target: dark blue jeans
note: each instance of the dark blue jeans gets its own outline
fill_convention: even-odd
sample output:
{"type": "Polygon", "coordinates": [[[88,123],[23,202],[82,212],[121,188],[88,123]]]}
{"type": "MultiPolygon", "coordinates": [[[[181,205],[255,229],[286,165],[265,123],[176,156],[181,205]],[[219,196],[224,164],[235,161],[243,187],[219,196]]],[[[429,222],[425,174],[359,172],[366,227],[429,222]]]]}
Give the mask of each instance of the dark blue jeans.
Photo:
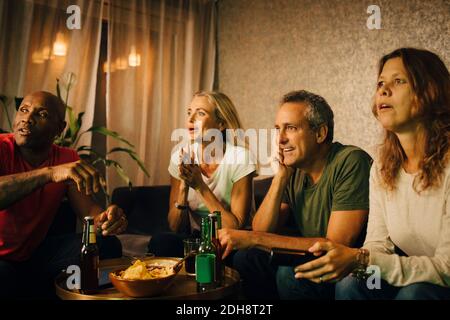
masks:
{"type": "Polygon", "coordinates": [[[335,294],[336,300],[437,300],[450,299],[450,288],[447,288],[428,283],[417,283],[401,287],[395,287],[389,284],[385,281],[381,279],[381,284],[379,289],[369,289],[365,281],[359,280],[350,275],[338,282],[336,286],[336,290],[335,294]]]}
{"type": "Polygon", "coordinates": [[[240,250],[234,255],[233,266],[240,274],[242,281],[242,287],[244,296],[249,299],[261,299],[306,300],[311,300],[334,299],[334,285],[326,284],[317,284],[307,280],[294,278],[294,274],[293,267],[289,267],[281,266],[277,267],[270,264],[269,256],[266,252],[252,248],[253,249],[240,250]]]}
{"type": "Polygon", "coordinates": [[[334,284],[325,283],[319,284],[313,282],[305,279],[295,279],[294,267],[280,266],[278,268],[276,276],[278,293],[281,300],[334,300],[334,284]]]}
{"type": "MultiPolygon", "coordinates": [[[[80,254],[81,250],[81,234],[67,234],[69,235],[54,236],[46,238],[33,254],[29,260],[21,262],[14,262],[0,259],[0,298],[54,298],[53,280],[59,273],[70,265],[79,265],[80,254]]],[[[121,244],[117,237],[110,236],[108,237],[97,237],[100,259],[105,259],[118,258],[122,256],[122,249],[121,244]]]]}

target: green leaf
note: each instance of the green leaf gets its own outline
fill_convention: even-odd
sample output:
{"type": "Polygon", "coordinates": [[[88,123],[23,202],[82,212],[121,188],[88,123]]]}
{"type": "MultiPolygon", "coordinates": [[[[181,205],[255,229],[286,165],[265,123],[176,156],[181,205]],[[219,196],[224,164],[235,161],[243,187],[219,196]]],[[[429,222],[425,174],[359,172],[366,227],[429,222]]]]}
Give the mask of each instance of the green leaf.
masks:
{"type": "Polygon", "coordinates": [[[84,145],[77,148],[77,153],[86,152],[88,153],[86,154],[94,155],[96,160],[92,163],[94,164],[96,163],[98,159],[106,159],[104,155],[101,154],[96,151],[90,146],[89,146],[84,145]]]}
{"type": "Polygon", "coordinates": [[[116,171],[121,178],[127,185],[127,186],[131,188],[132,186],[132,184],[128,176],[123,169],[121,165],[117,161],[109,159],[103,158],[99,158],[93,162],[93,166],[94,165],[100,162],[102,163],[107,167],[113,166],[116,171]]]}
{"type": "Polygon", "coordinates": [[[88,154],[85,154],[81,153],[79,154],[78,154],[80,158],[81,159],[89,162],[91,158],[92,157],[88,154]]]}
{"type": "Polygon", "coordinates": [[[78,152],[85,151],[92,151],[92,148],[93,147],[84,145],[79,147],[75,150],[78,152]]]}
{"type": "Polygon", "coordinates": [[[142,170],[143,170],[147,177],[149,177],[150,176],[148,172],[145,167],[144,163],[142,161],[135,152],[135,151],[132,150],[127,148],[116,147],[112,149],[106,154],[110,154],[116,152],[123,152],[127,153],[130,157],[134,159],[142,170]]]}
{"type": "Polygon", "coordinates": [[[118,162],[113,160],[108,159],[106,160],[107,166],[113,166],[118,174],[122,179],[129,187],[132,186],[130,179],[124,171],[122,167],[118,162]]]}
{"type": "Polygon", "coordinates": [[[64,147],[68,147],[68,148],[72,147],[72,142],[70,138],[64,138],[58,137],[55,141],[54,143],[57,145],[64,147]]]}
{"type": "Polygon", "coordinates": [[[113,138],[123,142],[129,146],[133,148],[134,148],[134,145],[133,145],[117,133],[118,132],[112,131],[103,126],[93,126],[81,134],[83,134],[87,132],[99,133],[105,135],[105,136],[109,136],[113,138]]]}
{"type": "Polygon", "coordinates": [[[85,113],[84,112],[80,112],[78,115],[77,120],[75,122],[75,132],[72,133],[73,139],[74,143],[78,135],[82,125],[82,118],[85,113]]]}
{"type": "Polygon", "coordinates": [[[150,175],[146,169],[143,163],[138,157],[135,153],[129,155],[138,163],[139,167],[143,170],[147,177],[150,177],[150,175]]]}
{"type": "Polygon", "coordinates": [[[71,145],[75,145],[78,138],[78,135],[81,127],[82,119],[84,112],[79,113],[77,117],[75,117],[75,114],[73,110],[74,109],[69,106],[67,106],[68,122],[68,130],[66,130],[64,137],[65,139],[69,139],[71,141],[71,145]]]}

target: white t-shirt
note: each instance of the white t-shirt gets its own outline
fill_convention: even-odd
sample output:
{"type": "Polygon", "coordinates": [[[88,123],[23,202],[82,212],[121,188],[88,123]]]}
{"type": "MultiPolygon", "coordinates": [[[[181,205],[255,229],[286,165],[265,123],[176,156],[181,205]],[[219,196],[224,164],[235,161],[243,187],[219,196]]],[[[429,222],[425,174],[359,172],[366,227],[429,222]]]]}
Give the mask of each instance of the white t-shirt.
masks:
{"type": "MultiPolygon", "coordinates": [[[[242,178],[256,171],[256,159],[248,149],[240,146],[236,146],[227,143],[225,153],[219,165],[210,178],[202,174],[203,180],[226,210],[230,210],[231,204],[231,195],[233,184],[242,178]]],[[[188,196],[189,207],[195,216],[190,215],[191,229],[200,229],[200,220],[202,216],[207,216],[210,212],[203,202],[199,194],[193,189],[189,187],[188,196]]],[[[176,149],[172,154],[168,170],[171,176],[179,180],[179,167],[180,161],[179,157],[180,149],[176,149]]],[[[199,162],[198,148],[198,144],[194,144],[193,148],[195,156],[196,163],[199,162]]]]}
{"type": "Polygon", "coordinates": [[[375,161],[371,169],[370,184],[370,209],[367,234],[364,247],[370,250],[370,264],[379,266],[382,278],[392,285],[397,286],[405,286],[413,283],[424,282],[450,287],[450,167],[448,164],[444,171],[442,183],[439,188],[425,190],[419,194],[413,190],[413,183],[415,175],[407,173],[401,168],[395,191],[387,191],[382,184],[379,166],[375,161]],[[406,257],[394,254],[394,244],[409,256],[406,257]]]}

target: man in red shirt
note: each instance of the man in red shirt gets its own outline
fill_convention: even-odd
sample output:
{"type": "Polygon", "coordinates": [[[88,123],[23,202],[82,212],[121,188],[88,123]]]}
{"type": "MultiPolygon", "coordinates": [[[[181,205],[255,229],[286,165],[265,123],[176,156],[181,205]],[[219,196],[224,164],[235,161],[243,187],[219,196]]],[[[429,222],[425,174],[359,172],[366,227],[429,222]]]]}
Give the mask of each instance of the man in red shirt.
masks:
{"type": "MultiPolygon", "coordinates": [[[[91,195],[100,190],[100,176],[94,168],[85,162],[81,161],[74,150],[53,145],[54,139],[62,132],[66,124],[64,120],[65,105],[59,98],[47,92],[35,92],[25,97],[16,114],[13,127],[14,134],[0,134],[0,296],[12,297],[20,290],[20,281],[27,275],[27,291],[30,286],[29,278],[41,278],[49,280],[69,264],[78,264],[81,245],[80,237],[75,235],[61,236],[57,238],[45,237],[64,196],[67,196],[72,207],[79,217],[93,216],[97,227],[101,228],[103,237],[123,232],[127,225],[126,217],[121,209],[113,205],[104,210],[91,199],[91,195]]],[[[102,252],[102,239],[99,239],[100,252],[102,252]]],[[[116,255],[121,256],[120,247],[116,255]]]]}

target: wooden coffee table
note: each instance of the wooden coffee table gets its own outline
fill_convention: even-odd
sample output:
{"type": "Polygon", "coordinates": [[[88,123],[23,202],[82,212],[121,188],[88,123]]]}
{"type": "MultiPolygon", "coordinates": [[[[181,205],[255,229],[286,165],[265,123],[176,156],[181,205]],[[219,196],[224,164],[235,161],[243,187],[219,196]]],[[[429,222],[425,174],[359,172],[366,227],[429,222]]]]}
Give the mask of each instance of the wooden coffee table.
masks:
{"type": "MultiPolygon", "coordinates": [[[[225,272],[224,283],[221,287],[202,293],[197,292],[197,285],[195,280],[195,276],[187,275],[183,267],[177,275],[171,286],[161,295],[156,297],[140,298],[139,299],[126,296],[121,293],[112,286],[101,289],[96,294],[83,294],[78,290],[69,290],[66,285],[68,275],[65,273],[60,274],[55,280],[55,287],[57,296],[64,300],[156,300],[170,300],[174,299],[179,300],[212,300],[216,299],[237,298],[239,290],[240,277],[238,272],[232,268],[226,267],[225,272]]],[[[125,266],[131,265],[131,258],[120,258],[116,259],[104,260],[100,261],[100,272],[118,269],[125,266]]]]}

